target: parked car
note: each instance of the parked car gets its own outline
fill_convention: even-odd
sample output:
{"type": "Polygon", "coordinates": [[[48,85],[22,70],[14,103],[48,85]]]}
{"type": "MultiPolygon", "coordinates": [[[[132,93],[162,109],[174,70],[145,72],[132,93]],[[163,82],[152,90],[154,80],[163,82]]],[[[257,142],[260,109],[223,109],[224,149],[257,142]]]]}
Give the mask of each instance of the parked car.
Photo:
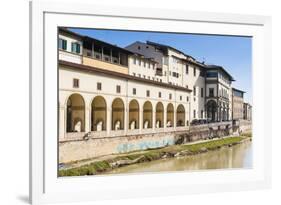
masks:
{"type": "Polygon", "coordinates": [[[198,125],[199,123],[199,121],[197,119],[193,119],[190,124],[191,125],[198,125]]]}
{"type": "Polygon", "coordinates": [[[199,119],[199,124],[206,124],[207,123],[207,119],[199,119]]]}

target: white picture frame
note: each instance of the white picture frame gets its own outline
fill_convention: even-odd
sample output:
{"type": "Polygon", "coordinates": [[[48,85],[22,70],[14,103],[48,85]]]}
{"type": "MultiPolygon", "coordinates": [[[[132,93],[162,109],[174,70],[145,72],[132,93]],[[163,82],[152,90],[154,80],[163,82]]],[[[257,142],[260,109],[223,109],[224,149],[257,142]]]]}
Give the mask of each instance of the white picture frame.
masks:
{"type": "Polygon", "coordinates": [[[172,195],[226,191],[235,191],[264,188],[269,188],[271,184],[271,83],[270,79],[271,73],[271,17],[249,15],[227,14],[171,10],[151,9],[141,10],[137,8],[111,7],[90,4],[40,1],[30,3],[30,93],[30,203],[35,204],[40,204],[52,202],[68,202],[137,197],[172,195]],[[135,30],[172,31],[180,32],[253,36],[253,134],[254,156],[252,169],[236,170],[195,171],[191,172],[110,176],[79,177],[57,178],[57,171],[57,84],[57,49],[57,26],[95,28],[93,27],[104,28],[135,30]]]}

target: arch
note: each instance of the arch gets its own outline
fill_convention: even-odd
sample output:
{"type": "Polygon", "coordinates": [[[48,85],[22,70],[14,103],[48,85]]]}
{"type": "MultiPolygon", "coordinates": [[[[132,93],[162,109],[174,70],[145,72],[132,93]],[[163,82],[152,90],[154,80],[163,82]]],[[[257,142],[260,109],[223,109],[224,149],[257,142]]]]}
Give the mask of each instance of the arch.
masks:
{"type": "Polygon", "coordinates": [[[66,118],[67,132],[84,132],[85,130],[85,102],[83,98],[80,94],[75,94],[77,93],[70,95],[67,101],[67,111],[66,118]]]}
{"type": "Polygon", "coordinates": [[[139,105],[137,101],[138,100],[131,100],[129,104],[129,129],[139,129],[139,105]]]}
{"type": "Polygon", "coordinates": [[[181,103],[179,106],[178,104],[177,110],[177,114],[176,118],[177,122],[177,127],[184,126],[185,124],[185,109],[183,105],[181,103]]]}
{"type": "MultiPolygon", "coordinates": [[[[211,100],[207,102],[207,116],[208,120],[212,121],[212,122],[216,121],[217,115],[217,103],[213,100],[211,100]]],[[[220,114],[221,116],[221,112],[220,110],[220,114]]]]}
{"type": "Polygon", "coordinates": [[[96,96],[93,100],[91,106],[91,131],[102,131],[106,130],[107,120],[106,115],[107,109],[106,100],[101,96],[96,96]]]}
{"type": "Polygon", "coordinates": [[[167,122],[167,127],[173,127],[174,125],[174,107],[172,103],[169,103],[167,106],[167,120],[166,124],[167,122]]]}
{"type": "Polygon", "coordinates": [[[162,103],[160,102],[159,101],[156,105],[156,123],[155,121],[156,128],[160,128],[164,127],[164,107],[162,103]]]}
{"type": "Polygon", "coordinates": [[[143,106],[143,127],[144,129],[148,128],[152,128],[152,105],[150,101],[146,101],[143,106]]]}
{"type": "Polygon", "coordinates": [[[119,98],[115,98],[112,104],[112,130],[123,130],[124,128],[124,105],[123,100],[119,98]]]}

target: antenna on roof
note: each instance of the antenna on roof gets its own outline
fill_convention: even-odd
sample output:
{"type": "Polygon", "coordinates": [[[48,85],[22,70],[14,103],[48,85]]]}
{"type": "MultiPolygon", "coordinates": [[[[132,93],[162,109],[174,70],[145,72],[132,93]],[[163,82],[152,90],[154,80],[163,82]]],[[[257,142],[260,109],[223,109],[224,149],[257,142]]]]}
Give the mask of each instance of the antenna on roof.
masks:
{"type": "Polygon", "coordinates": [[[205,57],[203,57],[202,65],[203,64],[205,64],[205,57]]]}

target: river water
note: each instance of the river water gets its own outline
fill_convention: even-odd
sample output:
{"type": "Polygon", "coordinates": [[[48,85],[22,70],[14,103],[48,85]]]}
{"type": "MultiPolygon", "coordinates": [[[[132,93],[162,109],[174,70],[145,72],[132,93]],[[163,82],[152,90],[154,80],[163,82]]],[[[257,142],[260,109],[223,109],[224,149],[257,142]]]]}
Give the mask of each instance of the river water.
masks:
{"type": "Polygon", "coordinates": [[[106,173],[107,174],[141,173],[148,172],[174,171],[195,170],[217,169],[240,168],[252,168],[252,142],[244,142],[244,143],[236,145],[232,147],[225,147],[218,150],[212,151],[205,153],[192,156],[186,156],[174,158],[164,159],[148,162],[126,166],[118,168],[106,173]]]}

